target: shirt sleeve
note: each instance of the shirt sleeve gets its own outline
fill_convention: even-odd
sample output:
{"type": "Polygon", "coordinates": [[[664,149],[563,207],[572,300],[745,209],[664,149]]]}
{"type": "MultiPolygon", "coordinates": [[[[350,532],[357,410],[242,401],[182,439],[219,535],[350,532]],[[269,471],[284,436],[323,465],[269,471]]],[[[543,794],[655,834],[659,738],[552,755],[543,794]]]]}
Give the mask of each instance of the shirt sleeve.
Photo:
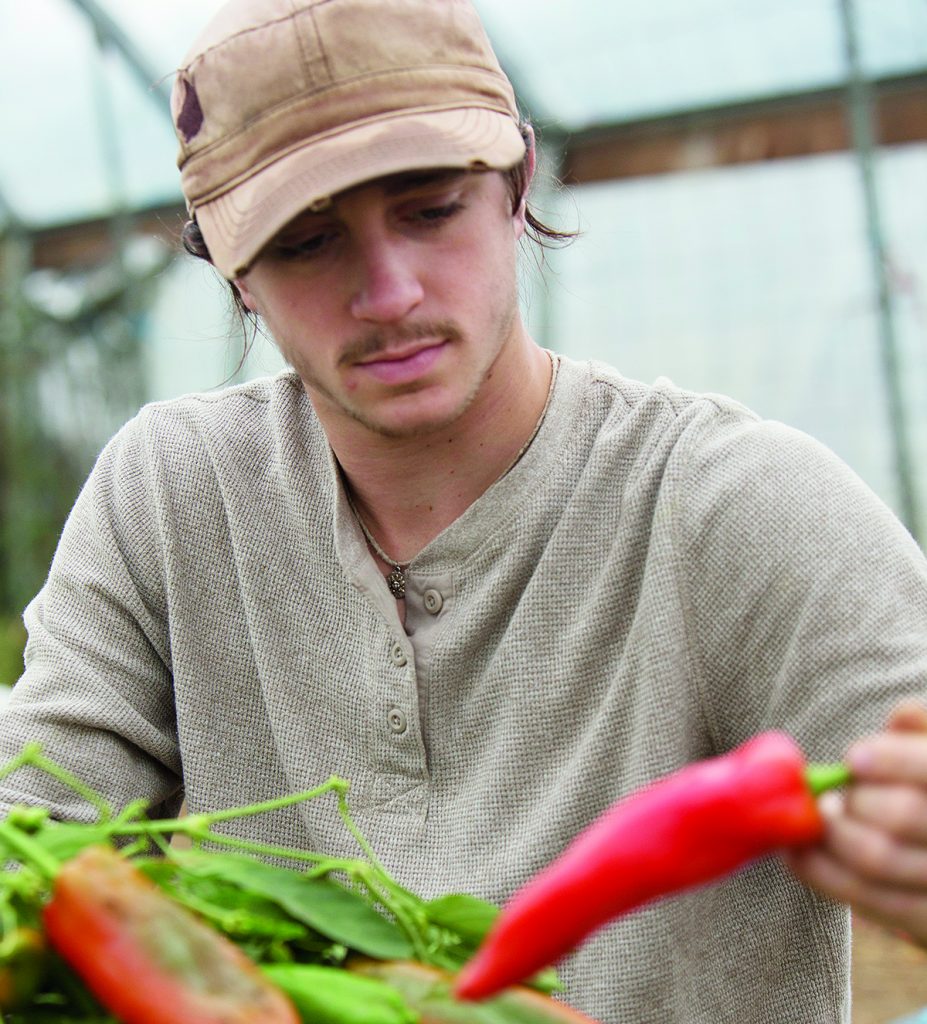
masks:
{"type": "Polygon", "coordinates": [[[672,473],[682,588],[702,700],[718,746],[723,750],[766,728],[789,730],[815,759],[839,758],[851,740],[881,727],[891,708],[905,696],[927,697],[927,562],[914,540],[885,504],[833,453],[806,435],[780,424],[722,415],[694,430],[672,473]]]}
{"type": "MultiPolygon", "coordinates": [[[[38,742],[45,754],[100,792],[116,809],[134,799],[147,798],[154,814],[175,814],[183,795],[172,687],[171,662],[156,503],[148,473],[142,415],[128,424],[102,452],[66,523],[46,583],[24,613],[28,632],[24,672],[0,714],[0,762],[5,763],[30,742],[38,742]]],[[[72,791],[36,769],[20,769],[0,781],[0,812],[17,802],[47,806],[56,818],[90,820],[96,812],[72,791]]]]}

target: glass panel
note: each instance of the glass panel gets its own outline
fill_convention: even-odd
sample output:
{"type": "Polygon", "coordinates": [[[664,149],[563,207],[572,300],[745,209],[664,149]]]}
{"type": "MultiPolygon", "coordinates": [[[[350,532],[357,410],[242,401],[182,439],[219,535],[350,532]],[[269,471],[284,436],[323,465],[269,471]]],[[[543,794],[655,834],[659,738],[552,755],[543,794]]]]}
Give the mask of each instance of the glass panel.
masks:
{"type": "Polygon", "coordinates": [[[927,64],[927,4],[922,0],[854,0],[858,14],[863,64],[866,72],[873,75],[884,75],[924,69],[927,64]]]}
{"type": "Polygon", "coordinates": [[[174,70],[200,30],[217,10],[224,5],[225,0],[158,0],[154,3],[141,3],[137,0],[97,0],[98,4],[109,14],[144,51],[153,67],[157,67],[165,75],[174,70]]]}
{"type": "Polygon", "coordinates": [[[88,19],[67,0],[33,0],[0,6],[0,119],[7,144],[0,148],[0,190],[15,213],[31,225],[40,226],[102,215],[121,204],[144,206],[179,196],[174,160],[176,145],[166,112],[129,71],[121,55],[110,50],[103,61],[88,19]]]}
{"type": "Polygon", "coordinates": [[[927,451],[927,189],[923,186],[927,178],[927,143],[899,147],[881,152],[878,167],[879,196],[889,265],[895,327],[902,368],[903,395],[910,433],[910,446],[915,467],[921,539],[927,538],[927,473],[922,469],[927,451]]]}
{"type": "Polygon", "coordinates": [[[602,4],[599,0],[574,0],[567,12],[563,3],[531,0],[476,0],[505,65],[524,91],[524,98],[532,116],[561,118],[572,129],[587,125],[830,85],[842,78],[844,63],[834,0],[752,0],[656,0],[602,4]]]}
{"type": "Polygon", "coordinates": [[[33,0],[29,3],[7,3],[0,6],[0,122],[3,126],[4,145],[0,147],[0,190],[19,217],[38,223],[53,223],[91,207],[105,206],[108,196],[99,147],[87,145],[88,135],[95,133],[94,99],[87,65],[96,45],[85,19],[63,0],[33,0]]]}
{"type": "MultiPolygon", "coordinates": [[[[836,155],[582,187],[574,190],[585,237],[557,257],[549,344],[579,356],[605,359],[630,377],[649,381],[664,375],[686,389],[727,393],[763,415],[803,429],[835,450],[891,505],[896,499],[877,340],[876,297],[856,163],[849,155],[836,155]]],[[[922,212],[905,225],[899,260],[923,274],[927,233],[922,212]]],[[[924,168],[922,156],[894,167],[892,185],[909,198],[924,168]]],[[[890,220],[901,228],[906,209],[900,201],[890,220]]],[[[888,154],[887,167],[900,157],[888,154]]],[[[918,343],[925,344],[922,323],[918,343]]]]}
{"type": "Polygon", "coordinates": [[[278,372],[285,364],[273,342],[258,332],[252,339],[249,328],[249,355],[239,368],[244,349],[242,326],[233,310],[228,287],[213,269],[200,261],[179,254],[161,279],[142,329],[148,400],[168,399],[191,391],[210,391],[222,385],[278,372]]]}

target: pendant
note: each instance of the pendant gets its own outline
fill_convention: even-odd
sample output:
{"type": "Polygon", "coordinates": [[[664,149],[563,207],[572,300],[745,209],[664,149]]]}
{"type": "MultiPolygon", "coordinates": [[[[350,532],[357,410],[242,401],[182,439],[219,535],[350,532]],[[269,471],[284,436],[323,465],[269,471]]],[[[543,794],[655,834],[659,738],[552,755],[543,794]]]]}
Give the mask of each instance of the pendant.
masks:
{"type": "Polygon", "coordinates": [[[397,600],[405,597],[405,576],[401,567],[396,565],[393,570],[386,578],[387,585],[390,591],[397,600]]]}

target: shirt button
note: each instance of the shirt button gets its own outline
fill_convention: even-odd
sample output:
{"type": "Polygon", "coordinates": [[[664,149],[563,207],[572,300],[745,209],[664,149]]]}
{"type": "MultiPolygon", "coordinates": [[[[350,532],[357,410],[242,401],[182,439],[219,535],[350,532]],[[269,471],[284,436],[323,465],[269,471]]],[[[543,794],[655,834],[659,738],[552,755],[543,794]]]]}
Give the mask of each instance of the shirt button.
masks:
{"type": "Polygon", "coordinates": [[[390,730],[396,734],[401,734],[405,732],[407,728],[407,719],[405,714],[400,708],[393,708],[388,712],[387,719],[390,730]]]}
{"type": "Polygon", "coordinates": [[[396,642],[390,649],[390,657],[393,664],[397,667],[404,667],[407,663],[407,657],[403,647],[400,643],[396,642]]]}
{"type": "Polygon", "coordinates": [[[427,589],[423,596],[423,602],[425,610],[432,615],[437,615],[440,611],[443,605],[443,597],[439,591],[435,589],[427,589]]]}

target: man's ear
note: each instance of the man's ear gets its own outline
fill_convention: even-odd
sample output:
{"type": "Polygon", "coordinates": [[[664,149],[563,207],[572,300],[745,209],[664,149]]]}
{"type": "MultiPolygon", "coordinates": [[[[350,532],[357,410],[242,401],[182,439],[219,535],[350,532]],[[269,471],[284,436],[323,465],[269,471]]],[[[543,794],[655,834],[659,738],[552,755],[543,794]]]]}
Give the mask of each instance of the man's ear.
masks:
{"type": "Polygon", "coordinates": [[[235,278],[232,283],[237,290],[243,304],[251,313],[258,314],[257,302],[253,294],[249,289],[244,278],[235,278]]]}
{"type": "Polygon", "coordinates": [[[524,125],[523,132],[526,144],[525,167],[525,182],[523,194],[514,215],[516,223],[516,237],[521,238],[527,228],[526,215],[527,195],[536,170],[536,152],[534,131],[531,125],[524,125]]]}

